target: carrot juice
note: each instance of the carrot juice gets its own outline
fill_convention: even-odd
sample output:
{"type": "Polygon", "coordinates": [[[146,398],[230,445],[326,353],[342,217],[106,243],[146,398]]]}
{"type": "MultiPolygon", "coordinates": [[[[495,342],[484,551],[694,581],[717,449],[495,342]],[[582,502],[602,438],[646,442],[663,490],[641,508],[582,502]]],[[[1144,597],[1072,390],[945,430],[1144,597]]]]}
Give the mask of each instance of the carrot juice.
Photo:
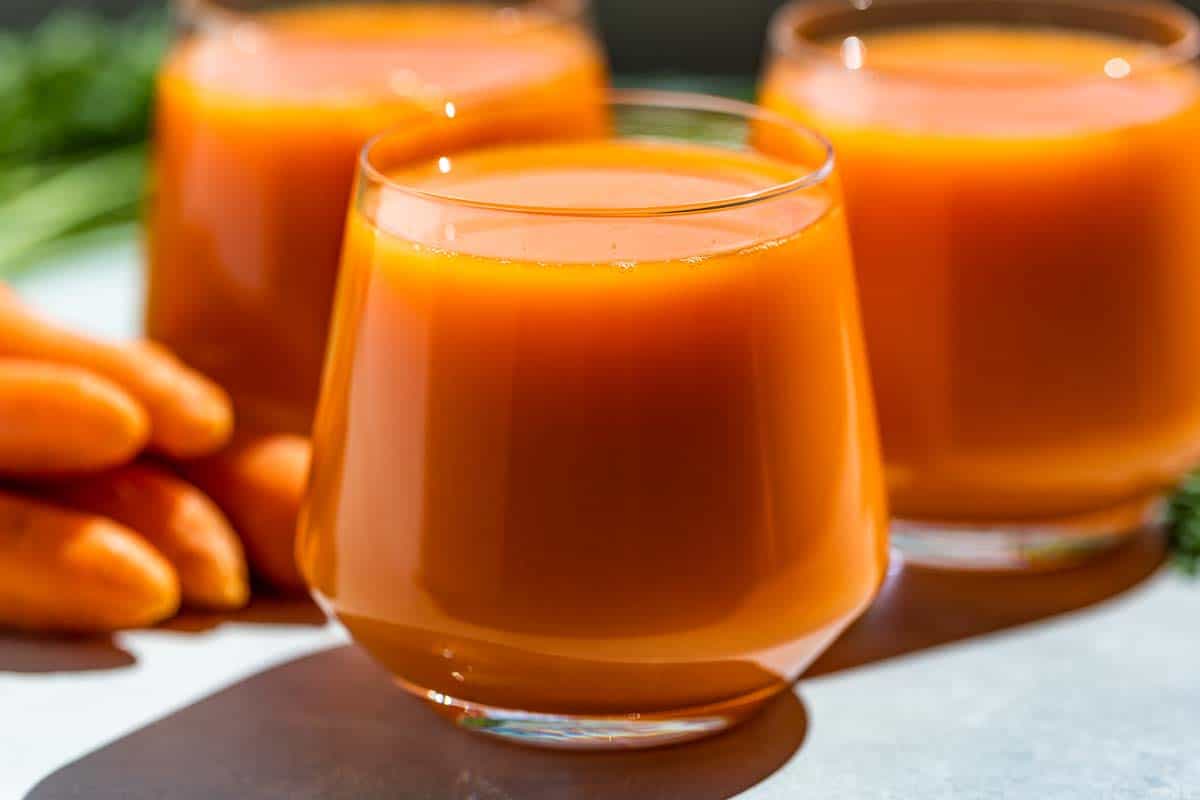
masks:
{"type": "Polygon", "coordinates": [[[1196,25],[1185,11],[1151,3],[1099,3],[1085,30],[1065,15],[1092,3],[1019,0],[1011,3],[879,0],[864,12],[834,3],[801,4],[782,14],[774,29],[777,53],[761,89],[764,104],[825,131],[839,148],[893,512],[901,519],[952,534],[948,539],[914,542],[910,556],[987,567],[1020,567],[1068,561],[1115,542],[1151,516],[1163,492],[1200,457],[1200,162],[1185,155],[1200,141],[1200,80],[1188,57],[1195,45],[1196,25]],[[980,533],[977,550],[955,535],[980,533]],[[1124,18],[1160,14],[1139,27],[1124,18]],[[1147,41],[1125,31],[1158,32],[1147,41]]]}
{"type": "Polygon", "coordinates": [[[593,130],[606,78],[601,52],[579,20],[579,2],[532,2],[503,10],[485,5],[365,4],[312,5],[248,15],[219,12],[203,0],[183,6],[203,9],[167,61],[160,77],[156,151],[157,186],[150,216],[150,263],[147,316],[148,333],[232,390],[242,418],[266,427],[308,433],[317,391],[343,229],[357,152],[369,137],[388,127],[407,126],[412,156],[476,144],[593,130]]]}
{"type": "MultiPolygon", "coordinates": [[[[391,180],[364,178],[350,219],[325,385],[316,425],[314,472],[297,551],[308,581],[354,637],[408,687],[470,720],[486,717],[489,732],[542,743],[588,746],[660,743],[716,731],[788,685],[871,600],[886,567],[886,514],[848,244],[838,192],[829,177],[798,177],[810,168],[745,150],[614,136],[582,142],[489,148],[405,170],[377,169],[391,180]]],[[[658,113],[686,126],[690,107],[633,105],[628,114],[638,127],[658,113]]]]}

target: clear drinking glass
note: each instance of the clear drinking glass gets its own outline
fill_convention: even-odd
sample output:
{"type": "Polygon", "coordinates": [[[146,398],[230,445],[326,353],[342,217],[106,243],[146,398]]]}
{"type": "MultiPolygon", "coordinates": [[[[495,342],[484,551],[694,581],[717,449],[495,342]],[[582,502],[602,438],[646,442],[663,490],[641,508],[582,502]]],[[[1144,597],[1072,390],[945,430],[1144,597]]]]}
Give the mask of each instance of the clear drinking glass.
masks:
{"type": "Polygon", "coordinates": [[[764,105],[826,132],[838,148],[881,428],[895,542],[910,560],[966,568],[1033,569],[1066,565],[1106,549],[1159,516],[1163,494],[1200,457],[1200,161],[1186,155],[1200,139],[1197,19],[1177,5],[1116,0],[815,0],[785,7],[772,24],[770,63],[760,91],[764,105]]]}
{"type": "Polygon", "coordinates": [[[589,111],[601,102],[607,80],[602,51],[589,30],[586,0],[526,0],[446,3],[363,0],[320,2],[289,0],[175,0],[179,35],[162,71],[157,95],[156,190],[149,217],[150,263],[146,322],[149,334],[232,391],[243,424],[308,433],[317,396],[342,235],[358,152],[369,137],[387,128],[407,125],[425,132],[431,119],[440,124],[431,141],[410,140],[413,157],[484,143],[539,136],[548,125],[589,124],[589,111]]]}
{"type": "Polygon", "coordinates": [[[818,135],[750,105],[693,95],[625,91],[605,106],[606,129],[593,134],[447,155],[410,167],[404,131],[384,135],[365,149],[349,227],[316,431],[313,479],[301,525],[298,560],[317,597],[404,687],[479,732],[540,745],[591,748],[651,746],[707,735],[731,725],[783,689],[869,604],[886,571],[886,510],[849,250],[831,149],[818,135]],[[788,155],[768,158],[759,148],[767,143],[788,155]]]}

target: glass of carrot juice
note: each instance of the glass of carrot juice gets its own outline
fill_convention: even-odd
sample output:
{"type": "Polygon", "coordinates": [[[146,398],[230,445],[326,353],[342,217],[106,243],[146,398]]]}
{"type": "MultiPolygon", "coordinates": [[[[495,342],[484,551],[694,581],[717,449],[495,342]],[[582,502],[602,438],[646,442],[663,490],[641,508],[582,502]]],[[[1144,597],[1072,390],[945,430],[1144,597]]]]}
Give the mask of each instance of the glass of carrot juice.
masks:
{"type": "Polygon", "coordinates": [[[318,598],[403,686],[475,730],[534,744],[586,748],[651,746],[712,734],[741,719],[795,679],[868,604],[885,574],[887,514],[847,233],[830,147],[813,133],[750,105],[692,95],[628,92],[612,96],[604,135],[491,146],[410,163],[405,130],[380,137],[365,149],[348,227],[330,348],[315,430],[314,473],[301,524],[298,559],[318,598]],[[765,156],[755,146],[760,139],[787,144],[786,156],[765,156]]]}
{"type": "Polygon", "coordinates": [[[607,78],[602,54],[586,23],[586,0],[439,3],[368,0],[328,3],[269,0],[175,0],[179,35],[160,76],[155,155],[157,185],[149,216],[150,262],[146,319],[149,334],[231,389],[241,418],[260,427],[308,433],[316,399],[344,223],[358,151],[369,137],[391,126],[417,130],[407,143],[413,157],[480,144],[540,137],[550,130],[577,131],[595,125],[607,78]]]}
{"type": "Polygon", "coordinates": [[[824,131],[837,147],[852,235],[897,544],[909,559],[938,565],[988,569],[1036,569],[1066,565],[1105,550],[1159,517],[1164,493],[1200,457],[1200,161],[1186,155],[1200,140],[1200,76],[1193,64],[1200,41],[1195,17],[1173,4],[1116,0],[818,0],[786,7],[771,26],[772,59],[761,89],[762,104],[824,131]]]}

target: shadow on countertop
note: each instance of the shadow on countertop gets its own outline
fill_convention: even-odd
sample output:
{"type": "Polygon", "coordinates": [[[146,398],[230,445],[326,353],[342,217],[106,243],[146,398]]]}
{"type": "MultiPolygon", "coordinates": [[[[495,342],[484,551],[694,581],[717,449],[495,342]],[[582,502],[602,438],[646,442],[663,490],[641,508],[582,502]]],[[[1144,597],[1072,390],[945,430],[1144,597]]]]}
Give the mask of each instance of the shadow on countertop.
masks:
{"type": "MultiPolygon", "coordinates": [[[[534,800],[559,797],[719,800],[737,795],[771,775],[799,751],[808,732],[808,717],[799,693],[785,693],[762,713],[728,734],[691,744],[644,752],[579,754],[526,749],[462,732],[442,720],[422,702],[402,692],[387,690],[388,676],[355,647],[342,647],[269,669],[70,764],[35,787],[25,800],[191,798],[320,798],[331,800],[402,796],[454,800],[534,800]]],[[[1166,554],[1161,534],[1148,531],[1117,551],[1073,571],[1013,576],[942,572],[910,568],[894,570],[874,607],[809,671],[808,676],[827,674],[1016,626],[1097,604],[1133,588],[1160,568],[1166,554]]]]}
{"type": "MultiPolygon", "coordinates": [[[[135,656],[122,648],[113,636],[32,636],[19,633],[0,633],[0,673],[36,674],[88,672],[123,669],[137,664],[135,656]]],[[[223,614],[188,611],[154,629],[187,634],[204,633],[226,624],[255,624],[319,626],[326,624],[327,618],[311,599],[305,598],[288,598],[269,595],[256,595],[250,605],[238,612],[223,614]]]]}
{"type": "Polygon", "coordinates": [[[1165,538],[1161,531],[1149,529],[1137,535],[1120,548],[1074,569],[1037,574],[1010,574],[945,571],[908,566],[893,571],[872,607],[811,667],[804,677],[815,677],[1019,626],[1095,605],[1132,590],[1162,567],[1167,555],[1165,538]]]}
{"type": "Polygon", "coordinates": [[[137,661],[134,656],[116,644],[112,637],[105,636],[78,638],[33,637],[16,633],[0,635],[0,673],[39,674],[112,670],[133,666],[137,661]]]}
{"type": "Polygon", "coordinates": [[[227,624],[261,624],[307,626],[317,627],[325,625],[329,619],[309,597],[286,597],[262,592],[256,587],[254,597],[249,606],[236,612],[230,613],[203,612],[186,610],[177,617],[157,627],[158,629],[182,633],[202,633],[227,624]]]}

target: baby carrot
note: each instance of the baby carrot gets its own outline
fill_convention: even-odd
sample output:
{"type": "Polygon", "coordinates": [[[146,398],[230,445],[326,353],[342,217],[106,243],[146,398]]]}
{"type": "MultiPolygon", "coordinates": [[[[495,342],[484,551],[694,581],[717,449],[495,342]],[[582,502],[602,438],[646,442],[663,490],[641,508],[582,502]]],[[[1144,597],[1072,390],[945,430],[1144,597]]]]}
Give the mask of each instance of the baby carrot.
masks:
{"type": "Polygon", "coordinates": [[[127,528],[103,518],[66,510],[0,491],[0,626],[40,632],[94,633],[152,625],[173,615],[179,606],[180,595],[177,577],[169,564],[153,547],[127,528]]]}
{"type": "Polygon", "coordinates": [[[185,605],[198,609],[230,610],[242,607],[248,602],[250,592],[245,558],[241,544],[224,515],[203,492],[163,469],[152,465],[139,463],[73,481],[55,488],[51,495],[55,501],[79,510],[107,517],[138,532],[170,562],[178,574],[185,605]]]}
{"type": "Polygon", "coordinates": [[[131,461],[146,445],[150,428],[146,413],[136,401],[111,381],[80,368],[40,362],[0,359],[0,473],[12,476],[31,477],[101,470],[131,461]]]}
{"type": "Polygon", "coordinates": [[[120,345],[93,340],[58,327],[41,319],[10,298],[0,301],[0,357],[46,361],[86,368],[118,384],[145,408],[151,422],[150,443],[160,451],[177,458],[197,457],[215,452],[226,443],[232,433],[233,413],[228,396],[215,384],[183,365],[161,347],[149,344],[120,345]]]}
{"type": "Polygon", "coordinates": [[[252,568],[269,584],[283,591],[302,591],[305,585],[296,563],[295,548],[297,519],[306,484],[310,458],[310,447],[307,439],[290,435],[241,437],[231,446],[215,456],[181,465],[184,474],[210,496],[225,512],[242,538],[252,568]]]}

